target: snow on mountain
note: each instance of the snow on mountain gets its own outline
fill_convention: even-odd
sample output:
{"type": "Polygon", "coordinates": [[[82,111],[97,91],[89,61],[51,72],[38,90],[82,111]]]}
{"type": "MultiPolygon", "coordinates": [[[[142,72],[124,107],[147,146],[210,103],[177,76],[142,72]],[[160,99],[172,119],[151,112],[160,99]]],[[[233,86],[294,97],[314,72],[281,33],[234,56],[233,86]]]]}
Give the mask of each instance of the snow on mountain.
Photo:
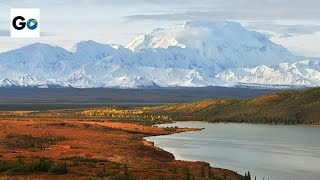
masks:
{"type": "Polygon", "coordinates": [[[144,49],[152,49],[163,48],[167,49],[172,46],[177,47],[184,48],[205,58],[209,61],[213,61],[222,68],[228,67],[253,66],[264,64],[269,65],[275,65],[284,62],[294,62],[300,58],[294,55],[283,47],[270,41],[266,36],[260,33],[248,30],[236,22],[222,21],[187,21],[185,24],[172,27],[168,29],[157,29],[151,33],[137,38],[126,47],[135,52],[144,49]]]}
{"type": "Polygon", "coordinates": [[[73,59],[72,53],[62,48],[58,47],[54,47],[46,44],[37,43],[19,49],[7,52],[0,54],[0,72],[3,71],[2,78],[11,78],[21,76],[33,75],[38,77],[49,78],[56,78],[60,77],[64,74],[72,71],[74,64],[69,61],[73,59]]]}
{"type": "Polygon", "coordinates": [[[187,21],[186,23],[166,29],[158,29],[149,34],[137,38],[127,46],[101,44],[93,41],[83,41],[78,43],[69,51],[59,47],[38,43],[0,54],[0,87],[40,87],[44,88],[55,87],[75,87],[80,88],[103,87],[130,88],[157,87],[192,87],[215,86],[233,86],[241,84],[268,86],[288,85],[293,86],[318,86],[320,82],[319,60],[297,61],[303,58],[294,55],[281,46],[271,42],[265,35],[243,28],[239,23],[223,21],[210,22],[198,21],[187,21]]]}
{"type": "Polygon", "coordinates": [[[61,48],[39,43],[31,45],[12,51],[0,54],[0,82],[0,86],[7,87],[13,86],[26,87],[51,87],[53,86],[86,88],[93,87],[108,87],[131,88],[155,86],[195,86],[209,86],[194,69],[189,69],[192,65],[190,58],[197,59],[191,55],[187,56],[177,50],[177,53],[170,53],[151,51],[141,51],[141,53],[133,53],[132,51],[121,46],[112,46],[101,44],[91,41],[84,41],[77,44],[69,51],[61,48]],[[179,65],[180,57],[187,61],[179,65]]]}
{"type": "Polygon", "coordinates": [[[250,68],[239,68],[229,69],[217,74],[216,77],[223,81],[244,84],[252,84],[266,86],[264,85],[273,86],[319,86],[320,78],[320,60],[306,60],[293,63],[282,63],[276,66],[271,66],[261,65],[256,67],[250,68]]]}

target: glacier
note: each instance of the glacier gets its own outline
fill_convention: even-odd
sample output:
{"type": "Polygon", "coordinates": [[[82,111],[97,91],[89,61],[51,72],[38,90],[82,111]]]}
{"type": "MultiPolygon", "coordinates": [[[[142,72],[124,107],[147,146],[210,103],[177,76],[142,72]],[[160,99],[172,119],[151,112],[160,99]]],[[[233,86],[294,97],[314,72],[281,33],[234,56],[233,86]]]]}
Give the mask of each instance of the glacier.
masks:
{"type": "Polygon", "coordinates": [[[320,60],[316,58],[307,58],[295,55],[280,45],[273,43],[266,35],[244,28],[240,23],[227,21],[186,21],[185,23],[165,29],[157,29],[150,33],[136,38],[126,46],[101,44],[90,40],[77,43],[69,51],[63,48],[41,43],[36,43],[0,54],[0,87],[37,87],[41,88],[60,87],[87,88],[136,88],[159,87],[190,87],[223,86],[227,87],[240,86],[258,86],[270,88],[287,87],[312,87],[320,85],[320,60]]]}

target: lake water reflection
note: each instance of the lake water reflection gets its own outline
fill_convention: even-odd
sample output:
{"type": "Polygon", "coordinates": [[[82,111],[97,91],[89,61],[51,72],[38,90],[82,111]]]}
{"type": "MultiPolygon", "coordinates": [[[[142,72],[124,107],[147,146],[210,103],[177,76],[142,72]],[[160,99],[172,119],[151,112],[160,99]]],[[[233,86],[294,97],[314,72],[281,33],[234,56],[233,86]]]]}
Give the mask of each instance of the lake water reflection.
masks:
{"type": "Polygon", "coordinates": [[[233,170],[243,174],[249,170],[251,174],[259,179],[282,180],[320,180],[320,127],[298,126],[286,126],[239,124],[216,124],[196,122],[179,122],[174,124],[160,125],[163,126],[195,127],[201,128],[206,128],[201,131],[187,132],[176,134],[163,136],[149,137],[145,139],[155,142],[155,145],[174,154],[176,159],[181,160],[204,161],[209,162],[211,166],[224,168],[233,170]]]}

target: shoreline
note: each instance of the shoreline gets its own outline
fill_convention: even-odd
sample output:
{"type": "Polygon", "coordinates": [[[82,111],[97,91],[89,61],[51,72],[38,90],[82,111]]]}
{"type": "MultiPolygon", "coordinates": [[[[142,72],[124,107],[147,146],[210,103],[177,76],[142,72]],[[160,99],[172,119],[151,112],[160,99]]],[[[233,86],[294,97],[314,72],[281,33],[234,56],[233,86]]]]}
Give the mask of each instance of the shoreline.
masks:
{"type": "Polygon", "coordinates": [[[320,127],[320,124],[274,124],[258,123],[245,123],[229,122],[215,122],[203,121],[189,120],[191,121],[185,120],[181,120],[183,121],[174,121],[170,123],[166,123],[160,124],[158,125],[168,124],[172,124],[182,122],[198,123],[202,123],[217,124],[236,124],[243,125],[241,124],[254,125],[258,125],[275,126],[303,126],[316,127],[320,127]]]}
{"type": "MultiPolygon", "coordinates": [[[[160,147],[155,145],[154,142],[147,139],[145,139],[149,137],[166,136],[187,132],[192,132],[192,131],[196,132],[197,131],[201,131],[205,129],[206,128],[197,128],[183,127],[179,127],[177,128],[182,129],[182,131],[166,134],[162,134],[147,136],[142,137],[142,141],[147,143],[147,144],[151,145],[156,148],[160,149],[165,152],[170,154],[174,157],[174,161],[178,161],[182,162],[182,161],[186,162],[197,163],[204,163],[208,164],[210,168],[214,169],[218,169],[219,170],[231,172],[242,177],[243,179],[243,175],[239,174],[238,173],[237,171],[230,169],[223,168],[219,167],[212,167],[210,163],[209,162],[196,160],[195,161],[191,160],[177,160],[175,156],[172,152],[168,152],[168,151],[160,147]]],[[[161,127],[155,126],[159,128],[163,128],[165,127],[161,127]]],[[[172,122],[174,123],[169,123],[172,124],[177,122],[172,122]]],[[[199,121],[195,121],[193,122],[197,122],[199,121]]],[[[185,120],[184,122],[186,122],[185,120]]]]}
{"type": "MultiPolygon", "coordinates": [[[[220,137],[224,140],[223,134],[220,127],[228,127],[227,130],[230,130],[237,127],[239,128],[243,127],[249,129],[255,129],[252,131],[248,129],[252,136],[252,132],[261,132],[261,131],[254,131],[263,128],[267,131],[274,132],[272,131],[268,130],[267,126],[270,126],[271,130],[276,129],[278,133],[278,131],[282,129],[286,129],[296,131],[301,130],[306,131],[311,130],[317,132],[319,125],[293,125],[269,125],[263,124],[235,123],[213,123],[201,121],[176,121],[172,123],[168,123],[168,126],[187,127],[206,127],[207,131],[203,133],[189,133],[182,136],[178,135],[178,136],[159,138],[154,138],[150,137],[149,141],[153,142],[162,149],[171,153],[180,160],[193,161],[204,161],[213,163],[212,165],[218,164],[218,166],[224,167],[232,170],[236,172],[244,172],[243,170],[226,163],[222,166],[223,161],[215,161],[215,159],[226,157],[223,155],[219,157],[220,151],[217,155],[211,154],[210,158],[206,158],[206,154],[198,153],[193,153],[193,149],[188,147],[196,147],[200,149],[207,148],[206,151],[199,150],[199,152],[207,152],[209,148],[216,147],[216,146],[213,142],[212,146],[208,145],[197,143],[197,139],[202,139],[206,137],[210,137],[214,138],[215,136],[220,137]],[[215,130],[218,130],[218,134],[214,134],[215,130]],[[220,124],[221,126],[217,125],[220,124]]],[[[261,169],[251,166],[250,173],[258,173],[259,177],[263,177],[265,174],[261,173],[261,169]]],[[[227,142],[224,146],[228,146],[228,142],[230,145],[230,141],[225,141],[227,142]]],[[[236,151],[241,153],[241,148],[236,151]]],[[[159,127],[165,127],[166,124],[163,125],[159,127]]],[[[222,148],[223,146],[218,146],[218,148],[222,148]]],[[[263,135],[266,134],[262,130],[263,135]]],[[[237,139],[235,135],[233,138],[237,139]]],[[[211,143],[210,139],[207,141],[211,143]]],[[[275,156],[279,155],[275,153],[275,156]]],[[[271,175],[270,171],[268,174],[271,175]]],[[[279,136],[280,138],[283,136],[279,136]]],[[[264,157],[265,155],[261,156],[264,157]]],[[[282,174],[278,175],[281,176],[282,174]]],[[[250,163],[247,164],[250,165],[250,163]]]]}

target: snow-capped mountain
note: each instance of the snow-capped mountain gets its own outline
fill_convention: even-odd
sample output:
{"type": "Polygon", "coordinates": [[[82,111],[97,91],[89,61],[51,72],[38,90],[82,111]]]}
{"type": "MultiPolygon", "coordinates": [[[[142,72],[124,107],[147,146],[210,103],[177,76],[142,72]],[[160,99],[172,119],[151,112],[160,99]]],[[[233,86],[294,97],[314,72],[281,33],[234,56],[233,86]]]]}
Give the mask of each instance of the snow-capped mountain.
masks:
{"type": "Polygon", "coordinates": [[[300,58],[294,55],[283,47],[270,41],[266,36],[260,33],[248,30],[241,26],[241,24],[236,22],[220,21],[210,22],[212,21],[187,21],[185,24],[172,27],[168,29],[158,29],[147,35],[140,36],[126,47],[136,52],[142,49],[151,49],[175,47],[185,48],[189,51],[199,55],[207,60],[212,61],[221,67],[230,67],[249,66],[262,65],[260,64],[275,65],[284,62],[294,62],[300,58]]]}
{"type": "Polygon", "coordinates": [[[272,86],[319,86],[320,78],[320,61],[314,60],[306,60],[293,63],[282,63],[276,66],[261,65],[251,68],[241,68],[229,69],[217,74],[216,77],[223,81],[229,82],[233,82],[239,84],[258,85],[267,86],[265,85],[272,86]]]}
{"type": "Polygon", "coordinates": [[[142,87],[181,87],[224,86],[234,86],[243,84],[250,85],[273,86],[283,85],[290,86],[318,86],[320,82],[319,60],[300,61],[303,57],[295,56],[283,47],[272,42],[265,35],[252,31],[247,30],[238,23],[223,21],[208,22],[198,21],[187,21],[186,23],[166,29],[158,29],[149,34],[138,37],[131,43],[126,46],[101,44],[93,41],[83,41],[77,44],[70,50],[45,44],[38,43],[0,54],[0,87],[76,87],[80,88],[99,87],[135,88],[142,87]]]}

